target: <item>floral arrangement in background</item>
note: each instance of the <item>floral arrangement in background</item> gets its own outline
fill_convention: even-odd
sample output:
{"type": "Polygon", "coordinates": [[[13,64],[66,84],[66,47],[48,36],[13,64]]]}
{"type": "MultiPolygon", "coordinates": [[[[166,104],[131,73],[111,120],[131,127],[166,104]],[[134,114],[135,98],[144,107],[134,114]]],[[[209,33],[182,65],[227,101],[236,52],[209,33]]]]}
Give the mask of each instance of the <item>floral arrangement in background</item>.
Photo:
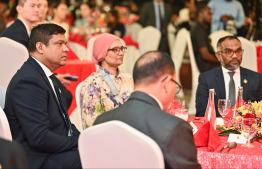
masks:
{"type": "MultiPolygon", "coordinates": [[[[222,127],[222,126],[216,129],[223,131],[218,134],[221,135],[221,136],[231,134],[240,134],[241,128],[241,124],[242,118],[253,118],[257,120],[258,128],[257,134],[251,139],[251,142],[256,141],[260,142],[261,143],[258,139],[262,137],[261,116],[262,118],[262,101],[258,102],[252,102],[254,103],[249,102],[238,108],[233,109],[234,112],[235,110],[237,114],[233,120],[232,118],[228,127],[222,127]]],[[[254,124],[250,124],[248,125],[252,125],[254,124]]],[[[252,123],[252,120],[251,122],[248,123],[252,123]]]]}

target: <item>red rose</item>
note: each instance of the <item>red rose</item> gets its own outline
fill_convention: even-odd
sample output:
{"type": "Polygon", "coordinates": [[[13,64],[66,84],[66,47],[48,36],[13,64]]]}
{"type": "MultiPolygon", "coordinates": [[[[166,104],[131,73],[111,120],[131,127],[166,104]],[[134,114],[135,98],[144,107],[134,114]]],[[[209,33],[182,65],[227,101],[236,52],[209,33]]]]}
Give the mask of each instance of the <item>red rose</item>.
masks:
{"type": "Polygon", "coordinates": [[[247,114],[243,117],[246,118],[255,118],[255,115],[250,113],[245,113],[247,114]]]}
{"type": "Polygon", "coordinates": [[[256,116],[250,113],[247,113],[243,118],[245,125],[246,125],[250,126],[255,123],[255,118],[254,120],[255,117],[256,116]]]}

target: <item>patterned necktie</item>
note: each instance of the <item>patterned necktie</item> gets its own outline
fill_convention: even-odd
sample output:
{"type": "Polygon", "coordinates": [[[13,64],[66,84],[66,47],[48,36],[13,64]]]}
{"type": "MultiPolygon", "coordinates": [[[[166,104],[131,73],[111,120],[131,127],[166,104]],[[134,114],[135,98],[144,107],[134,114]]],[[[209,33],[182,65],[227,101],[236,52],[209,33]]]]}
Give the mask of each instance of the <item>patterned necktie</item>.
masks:
{"type": "Polygon", "coordinates": [[[235,72],[228,72],[229,76],[230,76],[229,87],[229,99],[231,102],[231,103],[232,108],[235,104],[235,83],[233,77],[233,76],[235,72]]]}
{"type": "Polygon", "coordinates": [[[65,123],[67,127],[68,131],[68,136],[72,136],[73,134],[72,128],[71,127],[71,123],[66,109],[61,98],[60,91],[59,93],[60,89],[58,87],[57,82],[56,84],[54,75],[51,75],[50,77],[53,83],[54,87],[57,97],[58,100],[60,104],[60,107],[62,111],[65,123]]]}

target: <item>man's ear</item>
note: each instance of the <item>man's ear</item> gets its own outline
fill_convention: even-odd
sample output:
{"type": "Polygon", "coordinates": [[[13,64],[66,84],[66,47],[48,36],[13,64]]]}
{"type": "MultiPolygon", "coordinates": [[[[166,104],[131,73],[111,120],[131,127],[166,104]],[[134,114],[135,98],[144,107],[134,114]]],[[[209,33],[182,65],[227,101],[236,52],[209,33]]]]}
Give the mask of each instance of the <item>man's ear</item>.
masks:
{"type": "Polygon", "coordinates": [[[41,42],[37,42],[36,45],[36,50],[40,53],[42,54],[43,52],[42,46],[43,47],[41,42]]]}
{"type": "Polygon", "coordinates": [[[20,13],[22,12],[23,8],[21,5],[17,5],[16,8],[17,12],[20,13]]]}
{"type": "Polygon", "coordinates": [[[221,56],[220,52],[215,52],[215,55],[219,62],[221,62],[221,57],[220,54],[221,56]]]}

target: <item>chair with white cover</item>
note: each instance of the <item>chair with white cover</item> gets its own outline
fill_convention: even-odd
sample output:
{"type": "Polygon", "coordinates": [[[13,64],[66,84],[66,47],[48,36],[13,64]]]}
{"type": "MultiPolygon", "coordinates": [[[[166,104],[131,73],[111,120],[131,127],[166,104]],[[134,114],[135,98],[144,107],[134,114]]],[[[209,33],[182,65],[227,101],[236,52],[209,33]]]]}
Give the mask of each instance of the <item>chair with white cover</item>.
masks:
{"type": "Polygon", "coordinates": [[[159,30],[152,26],[148,26],[141,29],[138,34],[138,38],[137,43],[138,41],[140,53],[141,55],[147,52],[148,51],[157,50],[160,42],[161,36],[161,32],[159,30]]]}
{"type": "Polygon", "coordinates": [[[189,54],[191,66],[192,78],[192,83],[191,98],[189,104],[188,110],[188,114],[191,116],[194,116],[196,113],[195,101],[196,97],[196,92],[198,84],[198,78],[200,74],[200,72],[197,65],[195,58],[192,44],[191,40],[190,33],[186,30],[185,36],[187,40],[187,42],[189,54]]]}
{"type": "Polygon", "coordinates": [[[87,129],[82,132],[79,138],[79,150],[81,162],[83,168],[164,168],[164,160],[162,152],[160,148],[156,142],[146,135],[123,122],[119,121],[110,121],[97,125],[93,126],[87,129]]]}
{"type": "Polygon", "coordinates": [[[6,116],[2,108],[0,106],[0,137],[4,139],[12,141],[12,137],[9,124],[6,116]]]}
{"type": "MultiPolygon", "coordinates": [[[[171,48],[173,52],[171,52],[171,57],[174,62],[175,66],[176,76],[176,81],[180,84],[181,84],[180,79],[180,70],[182,63],[185,51],[187,44],[187,40],[186,36],[188,32],[185,28],[182,28],[177,34],[177,36],[174,43],[174,46],[171,48]]],[[[177,95],[176,93],[176,97],[184,97],[184,93],[182,89],[181,90],[177,95]]]]}
{"type": "Polygon", "coordinates": [[[95,39],[100,35],[97,35],[92,37],[88,40],[87,53],[87,60],[88,60],[92,61],[93,47],[93,46],[95,39]]]}
{"type": "Polygon", "coordinates": [[[87,48],[75,42],[69,42],[68,44],[69,46],[77,56],[81,59],[87,59],[87,48]]]}
{"type": "Polygon", "coordinates": [[[257,72],[257,53],[256,48],[254,43],[242,37],[238,37],[238,38],[241,42],[243,50],[244,48],[244,53],[243,53],[241,66],[243,67],[251,70],[257,72]]]}
{"type": "Polygon", "coordinates": [[[227,36],[232,35],[232,34],[224,30],[221,30],[214,32],[209,35],[209,37],[211,40],[211,44],[215,52],[216,50],[217,52],[217,43],[219,39],[225,36],[227,36]]]}
{"type": "Polygon", "coordinates": [[[167,34],[169,47],[171,56],[172,56],[172,55],[174,51],[173,46],[174,48],[175,42],[175,36],[176,38],[175,34],[177,30],[176,30],[175,26],[171,23],[169,23],[167,27],[167,34]]]}
{"type": "Polygon", "coordinates": [[[134,41],[137,41],[138,39],[138,32],[144,27],[142,25],[136,22],[135,22],[131,24],[131,36],[134,41]]]}
{"type": "Polygon", "coordinates": [[[24,62],[28,59],[29,55],[28,51],[25,46],[17,42],[5,37],[1,37],[0,40],[0,52],[1,50],[0,59],[0,78],[1,76],[0,85],[1,85],[6,89],[11,79],[17,71],[22,66],[24,62]]]}
{"type": "Polygon", "coordinates": [[[70,115],[70,120],[71,120],[74,125],[75,123],[75,125],[80,132],[84,131],[83,130],[82,115],[82,106],[80,93],[83,85],[83,82],[80,82],[77,87],[75,93],[76,101],[77,109],[77,113],[73,113],[70,115]],[[75,117],[71,117],[74,114],[75,117]]]}
{"type": "Polygon", "coordinates": [[[0,85],[0,107],[4,108],[5,102],[6,89],[0,85]]]}

